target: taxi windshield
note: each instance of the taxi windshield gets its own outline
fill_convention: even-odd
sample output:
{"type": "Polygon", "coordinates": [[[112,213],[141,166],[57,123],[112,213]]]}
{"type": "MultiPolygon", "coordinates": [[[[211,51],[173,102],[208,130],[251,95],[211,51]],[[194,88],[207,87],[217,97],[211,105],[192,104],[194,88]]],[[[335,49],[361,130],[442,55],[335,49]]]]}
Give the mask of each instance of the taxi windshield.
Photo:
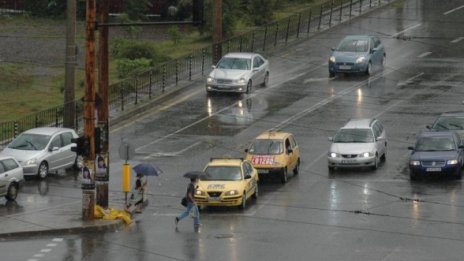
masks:
{"type": "Polygon", "coordinates": [[[240,167],[236,166],[208,166],[205,171],[208,177],[207,180],[241,180],[242,176],[241,175],[241,171],[240,167]]]}
{"type": "Polygon", "coordinates": [[[254,154],[271,155],[282,154],[283,152],[283,147],[282,142],[281,140],[265,139],[259,139],[254,141],[249,150],[249,154],[254,154]]]}

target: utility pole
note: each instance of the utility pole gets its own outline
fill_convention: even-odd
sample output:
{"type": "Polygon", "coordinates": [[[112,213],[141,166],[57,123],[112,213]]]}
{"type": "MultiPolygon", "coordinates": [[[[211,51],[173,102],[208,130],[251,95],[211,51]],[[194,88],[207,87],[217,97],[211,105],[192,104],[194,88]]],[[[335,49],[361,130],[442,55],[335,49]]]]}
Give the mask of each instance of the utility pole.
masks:
{"type": "Polygon", "coordinates": [[[96,19],[96,0],[86,0],[86,30],[85,34],[86,42],[85,71],[85,85],[84,108],[84,138],[88,146],[88,152],[84,156],[83,179],[82,188],[83,192],[82,217],[84,221],[89,221],[94,219],[95,193],[95,185],[94,181],[95,167],[95,138],[94,134],[95,130],[95,68],[95,41],[96,19]],[[90,178],[86,178],[86,171],[90,172],[90,178]]]}
{"type": "Polygon", "coordinates": [[[222,38],[222,0],[213,0],[213,33],[212,37],[213,41],[213,52],[212,50],[213,56],[213,64],[215,64],[219,61],[222,56],[222,44],[221,46],[222,38]]]}
{"type": "MultiPolygon", "coordinates": [[[[96,143],[101,147],[96,149],[99,155],[97,157],[97,170],[95,178],[96,184],[96,200],[97,204],[105,208],[108,208],[108,200],[109,166],[109,112],[108,89],[108,27],[106,26],[98,27],[99,33],[99,92],[98,90],[100,101],[98,107],[98,131],[95,133],[100,136],[95,138],[100,140],[96,143]],[[101,168],[101,162],[102,160],[105,168],[101,168]]],[[[100,4],[99,23],[104,24],[108,22],[109,4],[109,0],[100,0],[100,4]]]]}
{"type": "Polygon", "coordinates": [[[76,29],[76,0],[67,0],[67,10],[66,33],[66,47],[65,70],[65,79],[64,102],[64,121],[63,123],[64,127],[73,128],[75,127],[75,87],[74,89],[75,81],[75,67],[77,59],[76,58],[76,50],[77,50],[75,41],[76,29]]]}

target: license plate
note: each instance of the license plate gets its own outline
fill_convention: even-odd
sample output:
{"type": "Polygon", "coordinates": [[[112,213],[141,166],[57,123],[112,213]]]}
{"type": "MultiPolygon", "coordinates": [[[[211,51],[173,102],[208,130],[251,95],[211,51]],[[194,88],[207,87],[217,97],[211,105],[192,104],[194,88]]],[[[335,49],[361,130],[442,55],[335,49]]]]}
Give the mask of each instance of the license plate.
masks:
{"type": "Polygon", "coordinates": [[[269,172],[269,170],[263,169],[259,169],[257,170],[259,174],[268,174],[269,172]]]}
{"type": "Polygon", "coordinates": [[[340,65],[339,68],[341,70],[350,70],[351,68],[351,66],[345,65],[340,65]]]}
{"type": "Polygon", "coordinates": [[[220,197],[211,197],[210,196],[209,201],[220,201],[220,197]]]}
{"type": "Polygon", "coordinates": [[[426,168],[426,171],[429,172],[440,172],[441,170],[441,168],[426,168]]]}
{"type": "Polygon", "coordinates": [[[341,163],[346,164],[351,164],[357,162],[354,160],[342,160],[341,163]]]}

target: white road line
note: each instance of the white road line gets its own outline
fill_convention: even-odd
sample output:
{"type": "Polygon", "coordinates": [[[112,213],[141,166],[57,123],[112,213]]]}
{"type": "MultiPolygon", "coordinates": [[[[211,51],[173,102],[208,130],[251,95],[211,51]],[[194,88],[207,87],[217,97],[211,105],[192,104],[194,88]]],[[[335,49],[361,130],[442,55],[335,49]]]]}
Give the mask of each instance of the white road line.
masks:
{"type": "Polygon", "coordinates": [[[50,243],[45,246],[47,247],[54,247],[58,245],[55,243],[50,243]]]}
{"type": "Polygon", "coordinates": [[[460,6],[456,8],[455,8],[443,13],[443,15],[447,15],[456,11],[460,9],[464,8],[464,5],[463,5],[461,6],[460,6]]]}
{"type": "Polygon", "coordinates": [[[395,37],[409,30],[413,29],[422,25],[420,22],[419,24],[418,24],[408,27],[405,29],[392,35],[392,37],[395,37]]]}
{"type": "Polygon", "coordinates": [[[449,42],[452,43],[454,44],[459,42],[463,40],[464,40],[464,37],[459,37],[455,39],[449,42]]]}
{"type": "Polygon", "coordinates": [[[56,242],[62,242],[63,240],[63,238],[55,238],[51,241],[56,242]]]}
{"type": "Polygon", "coordinates": [[[419,73],[416,75],[410,78],[409,78],[405,81],[397,84],[397,86],[407,85],[408,84],[415,80],[417,78],[422,76],[423,75],[425,74],[422,72],[420,73],[419,73]]]}
{"type": "Polygon", "coordinates": [[[147,159],[155,157],[162,157],[160,156],[167,157],[174,157],[179,155],[196,146],[202,143],[199,141],[179,151],[174,152],[170,153],[163,153],[161,152],[153,153],[143,158],[146,159],[147,159]]]}
{"type": "Polygon", "coordinates": [[[38,253],[40,254],[35,254],[34,257],[38,257],[39,258],[44,257],[44,254],[38,253]]]}
{"type": "Polygon", "coordinates": [[[430,55],[431,54],[433,53],[431,52],[425,52],[417,56],[419,58],[423,58],[430,55]]]}
{"type": "Polygon", "coordinates": [[[47,248],[45,249],[41,249],[40,252],[45,253],[51,252],[52,249],[47,248]]]}
{"type": "Polygon", "coordinates": [[[28,259],[28,261],[38,261],[38,259],[28,259]]]}

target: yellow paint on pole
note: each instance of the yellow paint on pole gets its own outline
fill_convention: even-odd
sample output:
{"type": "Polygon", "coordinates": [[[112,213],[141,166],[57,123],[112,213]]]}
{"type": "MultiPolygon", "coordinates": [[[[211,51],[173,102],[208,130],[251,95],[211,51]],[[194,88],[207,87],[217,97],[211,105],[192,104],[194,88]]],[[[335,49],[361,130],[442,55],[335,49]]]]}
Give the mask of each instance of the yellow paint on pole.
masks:
{"type": "Polygon", "coordinates": [[[127,164],[127,163],[123,165],[123,177],[122,182],[123,182],[122,186],[123,188],[123,192],[129,192],[130,190],[130,164],[127,164]]]}

